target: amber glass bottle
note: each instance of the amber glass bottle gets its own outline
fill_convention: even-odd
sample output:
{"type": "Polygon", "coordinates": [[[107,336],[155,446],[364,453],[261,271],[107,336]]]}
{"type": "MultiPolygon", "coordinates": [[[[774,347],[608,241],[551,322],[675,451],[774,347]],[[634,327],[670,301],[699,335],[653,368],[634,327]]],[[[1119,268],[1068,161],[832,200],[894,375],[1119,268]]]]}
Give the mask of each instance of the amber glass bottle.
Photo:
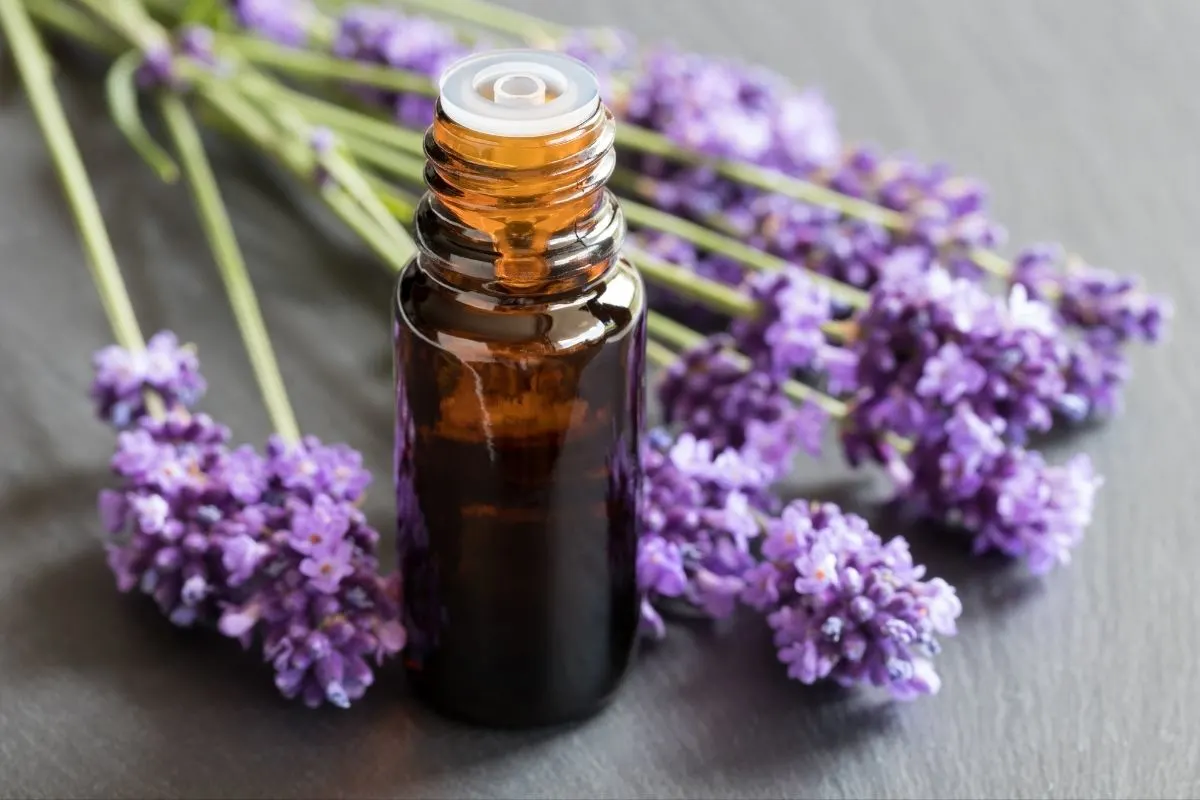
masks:
{"type": "Polygon", "coordinates": [[[644,290],[637,272],[619,256],[625,222],[605,183],[614,165],[612,117],[600,102],[595,78],[581,63],[556,53],[503,51],[465,59],[445,72],[434,124],[426,136],[428,190],[416,214],[419,254],[399,278],[395,300],[396,470],[399,551],[409,632],[406,666],[416,693],[444,713],[484,725],[523,726],[571,721],[597,711],[617,688],[631,658],[639,616],[635,572],[640,436],[643,412],[644,290]]]}

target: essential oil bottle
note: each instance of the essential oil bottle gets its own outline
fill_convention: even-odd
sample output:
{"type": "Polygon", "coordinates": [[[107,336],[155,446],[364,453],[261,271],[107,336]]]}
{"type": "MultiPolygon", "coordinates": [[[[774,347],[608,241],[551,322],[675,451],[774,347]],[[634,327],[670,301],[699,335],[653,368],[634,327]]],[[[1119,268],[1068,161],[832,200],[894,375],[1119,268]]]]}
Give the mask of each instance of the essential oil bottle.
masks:
{"type": "Polygon", "coordinates": [[[415,215],[418,254],[398,279],[394,309],[398,539],[409,641],[405,661],[415,693],[437,709],[465,721],[492,726],[530,726],[574,721],[599,710],[613,694],[630,663],[640,614],[635,572],[640,474],[639,446],[644,406],[645,293],[637,271],[619,255],[626,225],[605,183],[615,164],[613,118],[601,101],[596,76],[579,61],[550,51],[508,50],[467,57],[443,73],[434,123],[425,137],[427,191],[415,215]]]}

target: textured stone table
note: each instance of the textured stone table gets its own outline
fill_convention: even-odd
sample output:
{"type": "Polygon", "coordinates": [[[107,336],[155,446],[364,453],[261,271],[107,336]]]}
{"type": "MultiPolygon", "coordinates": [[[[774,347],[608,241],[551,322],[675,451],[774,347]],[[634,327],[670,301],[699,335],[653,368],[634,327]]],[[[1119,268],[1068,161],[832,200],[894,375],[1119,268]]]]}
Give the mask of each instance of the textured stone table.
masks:
{"type": "MultiPolygon", "coordinates": [[[[96,543],[95,492],[105,484],[111,436],[87,414],[88,354],[110,338],[32,118],[20,98],[0,106],[0,610],[0,797],[924,797],[1195,797],[1200,795],[1200,689],[1196,576],[1200,547],[1195,516],[1199,315],[1189,307],[1200,289],[1195,262],[1200,211],[1199,4],[1188,0],[842,3],[789,0],[599,0],[592,5],[525,1],[568,22],[622,22],[643,35],[672,37],[685,47],[756,58],[798,80],[822,86],[838,108],[844,134],[946,160],[992,184],[997,212],[1019,243],[1058,237],[1099,262],[1142,271],[1155,288],[1173,293],[1181,310],[1169,348],[1138,353],[1126,417],[1064,443],[1090,451],[1107,477],[1094,525],[1072,568],[1039,583],[928,537],[913,538],[918,556],[959,586],[966,606],[961,632],[940,659],[946,687],[938,697],[905,707],[790,684],[771,660],[767,638],[752,621],[729,630],[678,627],[664,645],[646,653],[614,707],[586,725],[553,733],[503,734],[456,728],[412,705],[399,674],[386,675],[360,710],[311,713],[278,700],[264,668],[210,637],[173,631],[142,602],[116,594],[96,543]]],[[[307,227],[245,163],[223,162],[224,183],[303,426],[361,449],[380,476],[390,458],[386,281],[369,260],[307,227]]],[[[232,320],[183,189],[158,185],[107,122],[95,90],[72,81],[69,102],[146,330],[170,326],[198,343],[212,390],[205,406],[243,438],[259,442],[268,430],[232,320]]],[[[868,507],[881,487],[831,462],[798,473],[794,489],[868,507]]],[[[386,529],[387,491],[378,491],[367,510],[386,529]]]]}

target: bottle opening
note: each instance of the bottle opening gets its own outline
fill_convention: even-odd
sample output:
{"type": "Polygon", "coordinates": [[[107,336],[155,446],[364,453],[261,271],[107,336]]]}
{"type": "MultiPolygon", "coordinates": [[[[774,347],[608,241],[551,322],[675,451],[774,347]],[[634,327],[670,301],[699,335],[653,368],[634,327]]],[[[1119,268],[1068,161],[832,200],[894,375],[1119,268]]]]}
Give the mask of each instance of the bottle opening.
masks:
{"type": "Polygon", "coordinates": [[[583,124],[597,112],[600,106],[599,84],[595,74],[580,61],[564,54],[547,51],[520,49],[496,51],[469,56],[454,63],[444,72],[439,84],[441,107],[446,116],[464,127],[484,134],[513,137],[545,136],[563,132],[583,124]]]}
{"type": "Polygon", "coordinates": [[[496,102],[502,105],[511,106],[540,105],[546,102],[547,87],[544,81],[536,76],[524,74],[512,74],[497,79],[493,85],[493,95],[496,102]]]}

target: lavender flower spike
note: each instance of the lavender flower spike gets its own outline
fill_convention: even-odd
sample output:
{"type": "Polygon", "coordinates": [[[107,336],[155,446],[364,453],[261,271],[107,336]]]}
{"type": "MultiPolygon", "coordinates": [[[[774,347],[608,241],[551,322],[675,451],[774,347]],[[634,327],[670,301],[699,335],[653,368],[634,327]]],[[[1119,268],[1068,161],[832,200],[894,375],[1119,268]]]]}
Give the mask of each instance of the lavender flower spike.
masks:
{"type": "Polygon", "coordinates": [[[637,567],[638,586],[648,600],[643,607],[643,627],[657,638],[664,632],[662,621],[650,602],[661,597],[680,597],[705,614],[717,618],[729,616],[743,587],[742,576],[754,563],[749,543],[758,534],[756,511],[770,509],[771,499],[765,490],[766,475],[732,449],[717,453],[711,443],[685,433],[673,441],[661,430],[652,431],[644,456],[644,495],[637,567]]]}
{"type": "Polygon", "coordinates": [[[914,564],[905,539],[896,538],[884,544],[859,516],[844,513],[835,505],[796,501],[768,525],[762,548],[764,560],[746,574],[742,600],[768,617],[780,659],[791,677],[807,685],[827,678],[845,686],[870,685],[886,688],[896,699],[907,700],[939,691],[940,681],[931,659],[940,651],[939,636],[954,636],[961,605],[954,589],[941,579],[924,580],[925,568],[914,564]]]}
{"type": "Polygon", "coordinates": [[[1086,527],[1090,524],[1095,496],[1102,483],[1086,455],[1079,454],[1062,466],[1048,465],[1039,453],[1004,443],[995,428],[973,413],[967,404],[958,405],[940,435],[930,435],[917,442],[904,467],[892,471],[903,476],[898,495],[925,516],[961,526],[974,533],[976,551],[996,550],[1011,557],[1025,558],[1032,573],[1041,574],[1070,560],[1071,551],[1083,538],[1086,527]]]}
{"type": "Polygon", "coordinates": [[[315,11],[313,4],[308,0],[231,0],[232,9],[239,25],[265,38],[285,45],[298,47],[306,42],[315,11]]]}
{"type": "Polygon", "coordinates": [[[815,456],[820,452],[828,415],[812,404],[797,406],[782,393],[781,376],[755,369],[747,372],[728,355],[729,339],[718,335],[684,354],[668,371],[659,388],[659,397],[666,423],[680,426],[696,437],[710,442],[715,450],[735,449],[744,461],[755,466],[769,483],[789,470],[797,452],[803,450],[815,456]]]}
{"type": "Polygon", "coordinates": [[[111,466],[121,480],[120,489],[101,492],[99,503],[109,561],[120,591],[139,591],[150,596],[175,625],[213,624],[247,648],[260,638],[265,659],[274,666],[278,690],[313,707],[326,702],[344,708],[360,697],[375,679],[372,667],[405,647],[405,631],[399,621],[397,578],[378,575],[378,537],[357,505],[370,479],[359,454],[345,445],[325,445],[311,436],[292,444],[273,437],[264,457],[247,445],[230,451],[228,429],[174,401],[163,420],[150,418],[139,405],[141,389],[149,387],[176,402],[201,381],[191,351],[179,348],[173,334],[158,334],[144,354],[111,347],[96,355],[97,375],[93,393],[110,414],[123,403],[130,428],[120,433],[111,466]]]}
{"type": "Polygon", "coordinates": [[[119,429],[128,428],[146,413],[143,395],[144,391],[152,391],[161,396],[166,407],[181,406],[189,409],[200,399],[206,388],[194,349],[190,346],[180,344],[176,336],[169,331],[162,331],[151,337],[144,352],[133,352],[114,345],[99,350],[93,357],[94,376],[90,391],[98,417],[119,429]]]}
{"type": "MultiPolygon", "coordinates": [[[[955,404],[962,403],[1009,441],[1022,442],[1029,431],[1047,431],[1067,389],[1066,375],[1069,351],[1049,307],[1028,297],[1024,287],[1014,287],[1007,303],[988,294],[981,286],[938,269],[895,265],[871,293],[871,302],[858,319],[859,334],[856,344],[859,388],[855,397],[851,430],[878,439],[886,433],[918,439],[938,432],[955,404]]],[[[851,447],[851,461],[863,456],[861,450],[851,447]]]]}
{"type": "Polygon", "coordinates": [[[738,350],[747,356],[757,368],[776,376],[788,377],[797,371],[814,367],[826,343],[821,326],[830,321],[833,315],[832,300],[827,291],[811,279],[806,272],[797,267],[778,272],[755,273],[748,281],[749,295],[759,304],[759,312],[754,318],[735,320],[731,331],[738,350]]]}
{"type": "Polygon", "coordinates": [[[1150,295],[1141,288],[1137,279],[1067,258],[1061,247],[1056,245],[1035,245],[1021,252],[1013,261],[1012,283],[1024,286],[1033,296],[1056,302],[1063,321],[1090,333],[1104,332],[1105,338],[1114,343],[1138,340],[1148,343],[1156,343],[1162,339],[1166,323],[1172,315],[1172,306],[1167,298],[1150,295]]]}

